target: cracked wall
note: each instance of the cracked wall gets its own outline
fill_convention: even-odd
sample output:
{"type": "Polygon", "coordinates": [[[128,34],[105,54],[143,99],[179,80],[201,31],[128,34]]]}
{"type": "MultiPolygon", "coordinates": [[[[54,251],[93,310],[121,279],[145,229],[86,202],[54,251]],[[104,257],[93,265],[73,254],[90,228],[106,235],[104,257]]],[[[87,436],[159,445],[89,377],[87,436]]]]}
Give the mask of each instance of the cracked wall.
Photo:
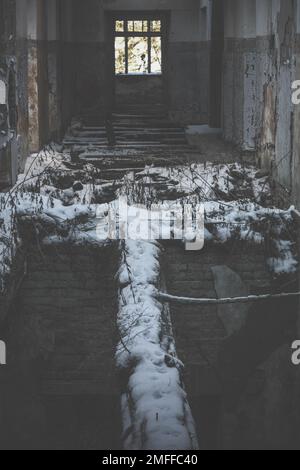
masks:
{"type": "Polygon", "coordinates": [[[15,1],[3,0],[0,5],[0,74],[1,88],[0,111],[0,187],[5,189],[15,182],[17,176],[18,164],[16,116],[16,102],[17,98],[16,77],[16,60],[15,53],[16,49],[15,38],[16,24],[14,15],[15,9],[15,1]]]}
{"type": "Polygon", "coordinates": [[[298,181],[299,155],[298,127],[299,111],[293,106],[291,96],[291,83],[299,76],[299,1],[265,0],[226,0],[225,5],[225,53],[223,83],[223,127],[225,139],[234,143],[241,149],[252,151],[261,167],[271,172],[279,203],[285,206],[292,201],[298,203],[300,198],[298,181]]]}

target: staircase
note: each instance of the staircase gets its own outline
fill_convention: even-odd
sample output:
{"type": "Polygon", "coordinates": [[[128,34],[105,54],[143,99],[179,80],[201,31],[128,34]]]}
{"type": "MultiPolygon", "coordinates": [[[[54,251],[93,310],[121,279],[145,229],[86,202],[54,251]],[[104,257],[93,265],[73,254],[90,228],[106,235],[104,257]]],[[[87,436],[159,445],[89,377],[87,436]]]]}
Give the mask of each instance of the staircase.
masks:
{"type": "Polygon", "coordinates": [[[185,130],[180,124],[172,122],[169,119],[165,107],[160,105],[147,106],[131,105],[117,107],[101,125],[95,126],[89,126],[86,120],[81,127],[74,128],[70,128],[63,142],[65,148],[71,148],[80,154],[88,152],[99,153],[99,156],[103,156],[103,152],[107,152],[112,153],[116,156],[124,154],[146,154],[161,151],[161,150],[173,152],[188,152],[191,150],[186,139],[185,130]]]}
{"type": "Polygon", "coordinates": [[[112,120],[115,136],[116,144],[131,149],[164,148],[170,148],[187,147],[187,142],[184,128],[178,124],[170,122],[165,113],[155,110],[150,112],[144,109],[141,110],[134,108],[123,112],[117,110],[112,116],[112,120]]]}

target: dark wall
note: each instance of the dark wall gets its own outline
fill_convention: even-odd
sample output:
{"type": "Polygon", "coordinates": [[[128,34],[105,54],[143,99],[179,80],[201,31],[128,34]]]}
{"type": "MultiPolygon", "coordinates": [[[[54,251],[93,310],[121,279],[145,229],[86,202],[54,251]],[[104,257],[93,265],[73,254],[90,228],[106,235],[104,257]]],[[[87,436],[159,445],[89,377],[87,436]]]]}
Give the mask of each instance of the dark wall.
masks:
{"type": "Polygon", "coordinates": [[[169,42],[168,51],[168,85],[169,111],[172,118],[186,123],[208,123],[209,107],[209,65],[210,59],[209,46],[209,42],[169,42]]]}
{"type": "Polygon", "coordinates": [[[162,77],[156,76],[151,77],[143,76],[136,76],[132,77],[122,76],[118,76],[115,80],[115,100],[116,106],[125,104],[162,104],[164,101],[164,90],[162,77]]]}
{"type": "Polygon", "coordinates": [[[121,421],[120,398],[116,382],[114,360],[115,346],[118,340],[116,334],[117,293],[114,279],[119,259],[118,250],[111,246],[94,248],[58,245],[50,247],[41,247],[40,253],[34,245],[28,255],[28,272],[9,314],[9,325],[1,325],[1,334],[8,346],[8,365],[0,375],[0,413],[2,425],[0,432],[0,447],[7,449],[109,449],[120,448],[121,421]]]}
{"type": "Polygon", "coordinates": [[[16,39],[16,4],[15,0],[0,0],[0,79],[5,85],[5,97],[4,102],[0,103],[0,189],[6,189],[15,182],[17,174],[18,163],[17,140],[17,98],[16,75],[16,56],[17,52],[16,39]]]}
{"type": "MultiPolygon", "coordinates": [[[[184,2],[180,0],[163,2],[164,11],[161,4],[155,0],[137,3],[131,0],[113,3],[105,2],[101,5],[97,0],[90,0],[84,4],[78,0],[74,0],[74,36],[75,46],[74,51],[75,57],[76,109],[78,113],[94,112],[95,108],[99,112],[105,107],[113,107],[113,101],[109,94],[110,82],[114,80],[111,61],[112,57],[111,35],[108,29],[109,25],[106,14],[116,11],[119,4],[122,11],[129,11],[135,8],[139,11],[149,11],[158,9],[160,13],[165,13],[170,19],[168,27],[165,61],[166,67],[165,72],[164,101],[168,103],[170,116],[174,119],[187,123],[207,123],[209,118],[209,81],[210,41],[205,36],[205,30],[201,36],[199,9],[199,3],[192,0],[184,2]]],[[[151,101],[151,90],[148,98],[143,91],[141,100],[151,101]]],[[[152,87],[145,81],[146,88],[152,87]]],[[[118,78],[118,90],[120,90],[120,82],[118,78]]]]}
{"type": "MultiPolygon", "coordinates": [[[[170,305],[173,328],[178,356],[184,363],[184,381],[199,434],[200,445],[204,450],[213,449],[256,449],[299,449],[299,434],[296,430],[299,426],[298,400],[297,369],[291,363],[291,346],[296,334],[296,321],[300,303],[294,299],[276,299],[249,304],[245,307],[239,305],[238,315],[242,315],[243,308],[247,310],[245,320],[234,333],[230,333],[222,306],[181,305],[174,303],[170,305]]],[[[238,243],[231,247],[225,245],[219,246],[207,244],[205,248],[197,254],[185,251],[181,243],[165,242],[165,267],[167,290],[170,294],[195,298],[215,298],[219,296],[212,268],[225,265],[237,273],[249,294],[260,294],[268,292],[274,287],[265,259],[265,248],[261,246],[251,246],[238,243]]],[[[231,281],[231,288],[236,289],[238,284],[231,281]]],[[[234,324],[239,325],[239,317],[235,316],[234,324]]],[[[286,282],[284,278],[276,281],[282,284],[286,282]]]]}

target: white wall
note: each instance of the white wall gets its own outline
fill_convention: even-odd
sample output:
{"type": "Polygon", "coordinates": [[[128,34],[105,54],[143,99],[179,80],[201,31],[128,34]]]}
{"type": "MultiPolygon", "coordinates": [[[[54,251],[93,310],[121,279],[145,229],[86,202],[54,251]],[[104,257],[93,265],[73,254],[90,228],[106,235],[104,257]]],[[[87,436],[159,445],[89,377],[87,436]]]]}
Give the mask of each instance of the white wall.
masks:
{"type": "Polygon", "coordinates": [[[272,0],[256,0],[256,28],[257,36],[269,36],[272,32],[272,0]]]}
{"type": "Polygon", "coordinates": [[[38,36],[38,28],[37,19],[38,15],[37,6],[37,0],[27,0],[27,35],[28,39],[32,40],[36,40],[39,39],[38,36]]]}
{"type": "MultiPolygon", "coordinates": [[[[87,27],[90,31],[85,31],[84,25],[80,35],[77,39],[81,42],[92,41],[96,42],[105,40],[105,11],[162,11],[171,11],[170,40],[173,42],[197,42],[203,40],[203,31],[201,30],[200,15],[200,7],[207,6],[207,18],[208,22],[207,27],[207,36],[210,37],[210,24],[211,0],[98,0],[93,2],[92,7],[95,15],[92,24],[91,21],[87,27]]],[[[82,18],[83,25],[88,23],[82,18]]]]}
{"type": "Polygon", "coordinates": [[[241,39],[256,38],[256,0],[225,0],[225,38],[237,38],[241,39]]]}
{"type": "Polygon", "coordinates": [[[55,0],[47,0],[47,8],[46,12],[47,18],[47,32],[48,40],[51,41],[55,41],[58,37],[59,33],[58,29],[57,16],[57,4],[55,0]]]}
{"type": "Polygon", "coordinates": [[[16,30],[17,38],[19,39],[23,39],[27,37],[27,0],[16,0],[16,30]]]}

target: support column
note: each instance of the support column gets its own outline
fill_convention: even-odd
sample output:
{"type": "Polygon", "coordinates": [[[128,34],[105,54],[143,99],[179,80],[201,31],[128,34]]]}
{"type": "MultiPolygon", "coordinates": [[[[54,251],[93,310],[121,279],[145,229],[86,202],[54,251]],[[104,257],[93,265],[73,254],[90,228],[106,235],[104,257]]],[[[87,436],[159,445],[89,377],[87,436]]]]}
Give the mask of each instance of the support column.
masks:
{"type": "MultiPolygon", "coordinates": [[[[299,179],[300,169],[300,137],[299,133],[300,123],[300,105],[294,105],[293,112],[293,166],[292,170],[293,180],[293,201],[296,205],[298,210],[300,210],[300,183],[299,179]]],[[[300,80],[300,0],[297,0],[297,15],[295,49],[295,67],[294,80],[300,80]]],[[[300,323],[299,325],[299,335],[300,333],[300,323]]],[[[300,222],[299,224],[299,230],[300,228],[300,222]]]]}
{"type": "Polygon", "coordinates": [[[222,75],[223,63],[224,41],[224,8],[222,0],[213,0],[212,4],[211,21],[211,50],[210,73],[210,126],[212,127],[221,128],[222,99],[222,75]]]}
{"type": "Polygon", "coordinates": [[[61,29],[60,33],[61,41],[61,51],[62,57],[60,70],[61,78],[61,108],[62,112],[61,116],[62,124],[62,128],[65,129],[68,125],[75,111],[75,100],[76,72],[76,64],[78,61],[78,49],[73,42],[73,23],[74,19],[73,14],[73,10],[76,6],[75,0],[64,0],[59,2],[60,15],[61,29]]]}
{"type": "Polygon", "coordinates": [[[49,104],[49,117],[48,121],[50,138],[56,140],[59,138],[61,129],[61,90],[60,75],[59,73],[61,60],[60,35],[59,27],[60,21],[59,15],[60,14],[57,0],[47,0],[48,46],[48,80],[49,86],[48,90],[49,104]]]}
{"type": "Polygon", "coordinates": [[[29,126],[29,151],[34,152],[39,150],[42,144],[46,142],[48,135],[48,126],[47,119],[48,111],[47,87],[48,89],[47,75],[46,38],[46,26],[45,5],[43,0],[27,0],[27,16],[28,26],[27,30],[28,44],[28,104],[29,126]]]}

